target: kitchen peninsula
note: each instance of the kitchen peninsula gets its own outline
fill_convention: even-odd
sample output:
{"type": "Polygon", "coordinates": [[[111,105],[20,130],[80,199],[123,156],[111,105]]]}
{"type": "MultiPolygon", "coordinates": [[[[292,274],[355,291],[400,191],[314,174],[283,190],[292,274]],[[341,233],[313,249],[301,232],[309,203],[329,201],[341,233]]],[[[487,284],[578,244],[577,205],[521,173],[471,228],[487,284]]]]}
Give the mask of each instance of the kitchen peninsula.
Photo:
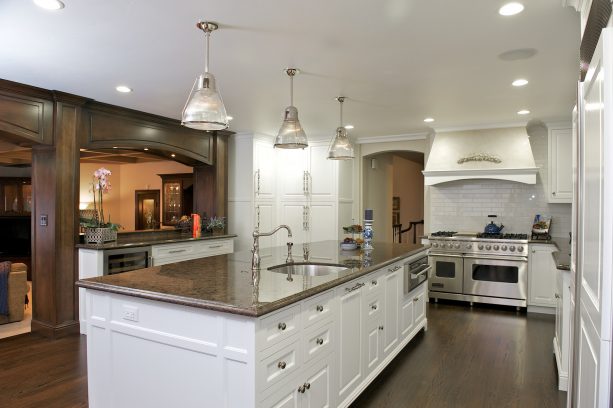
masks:
{"type": "Polygon", "coordinates": [[[76,285],[86,290],[86,303],[89,397],[90,407],[174,406],[195,407],[348,406],[418,332],[428,327],[425,313],[427,266],[426,245],[377,243],[372,252],[340,251],[335,240],[294,247],[294,263],[337,265],[334,272],[287,276],[271,267],[286,264],[287,248],[261,249],[261,269],[258,287],[252,284],[250,251],[197,259],[113,275],[81,280],[76,285]]]}

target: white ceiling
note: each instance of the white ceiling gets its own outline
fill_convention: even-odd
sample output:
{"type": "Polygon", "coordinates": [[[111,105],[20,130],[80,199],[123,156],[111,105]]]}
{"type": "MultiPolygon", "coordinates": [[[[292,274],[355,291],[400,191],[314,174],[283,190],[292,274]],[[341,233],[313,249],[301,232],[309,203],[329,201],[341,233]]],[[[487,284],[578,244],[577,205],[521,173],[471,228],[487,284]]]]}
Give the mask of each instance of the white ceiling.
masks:
{"type": "Polygon", "coordinates": [[[203,35],[194,25],[200,18],[219,22],[222,28],[213,34],[211,45],[211,71],[215,74],[229,114],[233,116],[231,130],[276,134],[285,106],[289,104],[289,82],[282,69],[291,65],[304,71],[295,81],[295,103],[308,136],[331,135],[338,123],[338,103],[332,98],[345,94],[345,122],[355,125],[352,136],[383,136],[425,131],[424,117],[435,117],[434,128],[442,128],[524,121],[569,118],[575,97],[575,85],[578,74],[579,16],[573,9],[562,7],[562,0],[524,0],[525,11],[514,17],[501,17],[496,11],[505,1],[481,0],[215,0],[97,0],[64,0],[66,8],[55,12],[43,10],[26,0],[1,0],[0,5],[0,78],[90,97],[97,100],[178,119],[193,82],[203,65],[203,35]],[[497,56],[505,51],[531,47],[538,51],[534,58],[506,62],[497,56]],[[521,76],[531,82],[524,88],[513,88],[510,83],[521,76]],[[134,88],[132,94],[119,94],[113,89],[120,83],[134,88]],[[517,111],[524,108],[533,111],[528,117],[518,117],[517,111]]]}

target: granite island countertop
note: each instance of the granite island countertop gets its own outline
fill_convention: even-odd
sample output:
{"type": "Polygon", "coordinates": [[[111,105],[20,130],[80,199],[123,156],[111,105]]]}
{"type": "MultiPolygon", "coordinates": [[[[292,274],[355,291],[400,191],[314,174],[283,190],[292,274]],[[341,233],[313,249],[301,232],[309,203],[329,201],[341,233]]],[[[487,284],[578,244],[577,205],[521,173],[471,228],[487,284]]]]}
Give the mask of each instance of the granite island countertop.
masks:
{"type": "MultiPolygon", "coordinates": [[[[367,253],[360,250],[340,251],[338,241],[324,241],[309,244],[309,262],[344,265],[348,268],[340,272],[323,276],[311,276],[293,275],[293,281],[288,281],[286,274],[269,271],[269,267],[284,264],[287,256],[287,247],[268,248],[260,250],[261,263],[260,280],[258,287],[253,286],[251,274],[251,251],[246,251],[191,260],[112,275],[79,280],[76,285],[82,288],[92,289],[195,307],[255,317],[263,315],[324,291],[427,249],[429,245],[409,244],[375,243],[375,249],[367,253]]],[[[296,263],[304,262],[302,244],[293,247],[293,256],[296,263]]]]}

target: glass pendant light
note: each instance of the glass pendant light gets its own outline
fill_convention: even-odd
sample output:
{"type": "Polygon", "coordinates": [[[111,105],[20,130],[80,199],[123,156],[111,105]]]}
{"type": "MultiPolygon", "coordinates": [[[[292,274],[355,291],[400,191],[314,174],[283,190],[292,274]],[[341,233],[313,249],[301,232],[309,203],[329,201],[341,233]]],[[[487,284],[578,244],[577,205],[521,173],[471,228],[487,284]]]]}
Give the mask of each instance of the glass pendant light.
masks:
{"type": "Polygon", "coordinates": [[[293,77],[298,74],[299,70],[295,68],[289,68],[284,71],[290,78],[290,105],[285,110],[283,122],[276,137],[274,144],[275,148],[295,149],[299,148],[303,149],[308,147],[308,142],[307,137],[299,121],[297,108],[293,106],[293,77]]]}
{"type": "Polygon", "coordinates": [[[343,104],[345,97],[340,96],[336,98],[340,105],[340,125],[336,130],[336,134],[331,141],[328,152],[328,159],[337,160],[343,160],[352,159],[355,157],[354,152],[354,147],[349,137],[346,129],[343,125],[343,104]]]}
{"type": "Polygon", "coordinates": [[[218,28],[218,23],[202,21],[196,24],[198,28],[204,31],[205,35],[205,66],[204,73],[198,76],[193,86],[182,113],[182,120],[181,124],[187,127],[196,129],[209,131],[222,130],[228,128],[228,122],[226,110],[221,97],[217,89],[214,76],[209,71],[209,45],[210,33],[218,28]]]}

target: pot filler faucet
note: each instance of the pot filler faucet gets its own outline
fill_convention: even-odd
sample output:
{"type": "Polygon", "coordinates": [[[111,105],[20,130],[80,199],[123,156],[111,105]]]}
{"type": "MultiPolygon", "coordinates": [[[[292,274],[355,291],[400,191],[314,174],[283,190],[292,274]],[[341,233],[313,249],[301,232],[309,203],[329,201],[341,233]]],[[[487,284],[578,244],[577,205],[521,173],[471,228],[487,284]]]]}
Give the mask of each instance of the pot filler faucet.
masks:
{"type": "MultiPolygon", "coordinates": [[[[260,233],[257,227],[252,234],[254,241],[253,240],[252,257],[252,276],[255,284],[259,281],[259,273],[260,267],[259,244],[259,237],[264,236],[270,236],[276,233],[281,229],[286,229],[288,234],[288,238],[292,238],[292,233],[290,228],[286,225],[280,225],[271,231],[266,233],[260,233]]],[[[291,246],[288,242],[288,263],[291,258],[291,246]]]]}

